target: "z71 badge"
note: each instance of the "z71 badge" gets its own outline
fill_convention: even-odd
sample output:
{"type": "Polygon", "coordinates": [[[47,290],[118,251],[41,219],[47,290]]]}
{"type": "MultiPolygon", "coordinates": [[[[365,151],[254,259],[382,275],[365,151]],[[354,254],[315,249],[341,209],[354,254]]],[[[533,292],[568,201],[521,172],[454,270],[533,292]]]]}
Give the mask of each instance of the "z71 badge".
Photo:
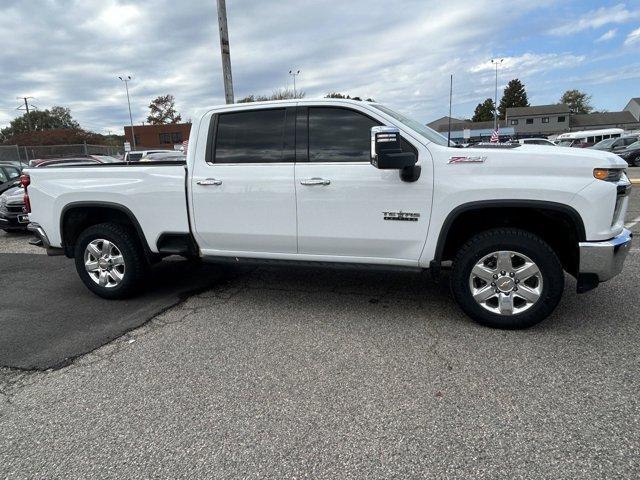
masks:
{"type": "Polygon", "coordinates": [[[399,211],[400,212],[382,212],[384,220],[403,221],[418,221],[420,215],[419,213],[415,213],[399,211]]]}

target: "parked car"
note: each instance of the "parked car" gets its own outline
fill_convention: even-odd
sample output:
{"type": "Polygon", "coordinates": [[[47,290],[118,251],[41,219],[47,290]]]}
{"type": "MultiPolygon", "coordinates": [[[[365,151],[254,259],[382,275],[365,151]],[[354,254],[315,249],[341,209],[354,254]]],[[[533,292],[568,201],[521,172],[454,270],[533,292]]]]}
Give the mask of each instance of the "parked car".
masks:
{"type": "Polygon", "coordinates": [[[161,152],[149,153],[142,157],[139,161],[142,162],[175,162],[186,161],[186,157],[183,152],[177,151],[168,151],[166,152],[161,152]]]}
{"type": "Polygon", "coordinates": [[[620,128],[607,128],[609,129],[592,130],[569,132],[558,135],[556,142],[556,146],[566,147],[587,148],[605,139],[620,137],[624,132],[624,130],[620,128]]]}
{"type": "Polygon", "coordinates": [[[0,228],[6,232],[21,231],[26,231],[29,221],[28,216],[25,210],[24,195],[24,189],[20,186],[14,186],[0,195],[0,228]]]}
{"type": "Polygon", "coordinates": [[[6,163],[2,162],[0,165],[0,193],[2,193],[9,189],[17,185],[21,171],[21,168],[15,164],[11,163],[6,163]]]}
{"type": "Polygon", "coordinates": [[[625,149],[632,144],[640,140],[640,135],[628,135],[617,138],[611,138],[603,140],[588,148],[599,150],[610,151],[616,153],[625,149]]]}
{"type": "Polygon", "coordinates": [[[640,167],[640,141],[637,141],[624,149],[624,150],[616,152],[619,156],[623,159],[631,166],[636,167],[640,167]]]}
{"type": "Polygon", "coordinates": [[[520,139],[512,141],[515,143],[518,143],[522,145],[533,145],[556,146],[556,144],[545,138],[523,138],[525,139],[520,139]]]}
{"type": "Polygon", "coordinates": [[[123,161],[126,162],[135,162],[140,161],[140,159],[149,154],[154,153],[162,153],[173,152],[173,150],[165,150],[160,149],[156,150],[141,150],[126,152],[123,161]]]}
{"type": "Polygon", "coordinates": [[[463,311],[481,324],[503,328],[525,328],[540,322],[554,310],[563,295],[565,271],[577,278],[578,293],[587,291],[620,273],[631,244],[631,233],[623,227],[631,185],[625,174],[626,163],[619,156],[603,151],[510,145],[479,146],[463,149],[448,146],[446,137],[380,104],[339,99],[319,99],[225,105],[200,111],[193,122],[186,166],[167,163],[33,169],[23,176],[32,231],[37,232],[49,254],[62,254],[75,259],[76,271],[89,290],[107,299],[134,295],[152,263],[174,254],[216,262],[278,262],[369,264],[429,271],[434,279],[440,279],[442,269],[451,265],[450,283],[453,296],[463,311]]]}

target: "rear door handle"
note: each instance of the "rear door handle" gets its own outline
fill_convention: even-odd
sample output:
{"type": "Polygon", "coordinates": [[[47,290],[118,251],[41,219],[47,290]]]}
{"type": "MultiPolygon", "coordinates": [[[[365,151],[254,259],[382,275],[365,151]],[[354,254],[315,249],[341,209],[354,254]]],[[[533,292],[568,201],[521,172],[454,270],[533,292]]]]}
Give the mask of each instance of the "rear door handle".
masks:
{"type": "Polygon", "coordinates": [[[218,186],[222,184],[222,181],[214,178],[207,178],[209,179],[202,180],[195,182],[199,185],[206,186],[214,185],[212,186],[218,186]]]}
{"type": "Polygon", "coordinates": [[[303,185],[307,185],[309,186],[316,185],[327,186],[331,184],[330,180],[314,177],[315,178],[304,179],[299,182],[303,185]]]}

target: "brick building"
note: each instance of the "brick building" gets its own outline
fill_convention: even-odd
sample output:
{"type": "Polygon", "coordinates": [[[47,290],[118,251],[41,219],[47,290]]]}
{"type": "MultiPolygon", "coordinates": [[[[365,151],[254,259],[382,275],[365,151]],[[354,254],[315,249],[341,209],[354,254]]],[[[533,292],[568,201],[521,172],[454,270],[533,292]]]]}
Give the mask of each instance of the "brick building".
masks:
{"type": "MultiPolygon", "coordinates": [[[[181,145],[183,141],[188,140],[191,126],[191,123],[179,123],[175,124],[149,125],[134,125],[133,130],[135,134],[136,145],[136,149],[174,149],[174,145],[181,145]]],[[[131,126],[124,126],[125,142],[130,142],[133,148],[133,141],[131,133],[131,126]]]]}

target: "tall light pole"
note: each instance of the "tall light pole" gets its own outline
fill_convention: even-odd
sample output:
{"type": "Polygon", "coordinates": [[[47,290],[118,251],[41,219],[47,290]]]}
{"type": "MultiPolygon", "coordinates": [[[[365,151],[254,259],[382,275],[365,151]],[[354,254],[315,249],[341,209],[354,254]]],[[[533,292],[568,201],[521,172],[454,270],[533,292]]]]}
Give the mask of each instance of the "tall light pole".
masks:
{"type": "Polygon", "coordinates": [[[220,40],[224,86],[225,94],[225,100],[227,104],[234,104],[234,97],[232,75],[231,68],[229,39],[227,23],[226,4],[225,0],[217,0],[218,17],[220,40]]]}
{"type": "Polygon", "coordinates": [[[497,130],[498,126],[497,114],[498,112],[497,98],[498,86],[498,66],[503,63],[504,59],[491,59],[491,63],[495,65],[495,86],[494,109],[494,131],[497,130]]]}
{"type": "Polygon", "coordinates": [[[118,77],[125,85],[126,92],[128,105],[128,109],[130,118],[131,133],[132,137],[133,150],[136,150],[136,144],[133,124],[131,111],[129,91],[128,88],[128,81],[132,80],[132,76],[126,75],[128,76],[120,76],[118,77]]]}
{"type": "Polygon", "coordinates": [[[300,73],[300,70],[295,71],[291,70],[290,69],[289,73],[293,78],[294,96],[294,98],[297,98],[296,81],[296,75],[297,77],[300,73]]]}

